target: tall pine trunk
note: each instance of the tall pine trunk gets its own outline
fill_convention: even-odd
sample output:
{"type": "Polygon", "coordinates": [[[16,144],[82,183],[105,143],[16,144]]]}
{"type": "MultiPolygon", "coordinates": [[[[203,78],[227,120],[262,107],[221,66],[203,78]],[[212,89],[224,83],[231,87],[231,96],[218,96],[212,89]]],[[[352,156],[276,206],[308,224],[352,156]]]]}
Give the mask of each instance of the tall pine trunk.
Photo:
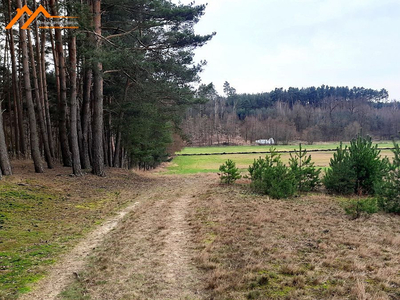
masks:
{"type": "MultiPolygon", "coordinates": [[[[99,176],[104,176],[104,162],[103,139],[103,83],[102,64],[99,58],[96,59],[98,60],[93,62],[93,79],[94,83],[93,92],[94,97],[93,106],[93,117],[92,130],[93,146],[92,150],[93,155],[92,160],[92,173],[99,176]]],[[[95,33],[94,39],[95,41],[95,48],[100,49],[101,23],[101,0],[93,0],[93,21],[95,33]]]]}
{"type": "MultiPolygon", "coordinates": [[[[15,117],[16,121],[15,124],[18,130],[15,132],[18,132],[17,153],[18,158],[21,153],[23,157],[26,157],[26,145],[24,132],[23,109],[21,102],[21,95],[19,85],[18,74],[17,63],[13,32],[14,31],[10,30],[9,46],[10,50],[12,67],[12,78],[14,101],[15,117]]],[[[11,0],[8,0],[8,9],[9,17],[11,17],[11,0]]]]}
{"type": "Polygon", "coordinates": [[[78,140],[77,117],[78,112],[77,99],[77,69],[76,46],[76,37],[70,32],[69,42],[68,44],[69,48],[70,70],[70,76],[71,96],[70,103],[71,107],[70,110],[71,118],[70,123],[71,136],[72,158],[72,164],[73,174],[77,176],[82,176],[80,157],[78,140]]]}
{"type": "MultiPolygon", "coordinates": [[[[10,35],[6,34],[5,45],[4,49],[3,70],[2,78],[3,80],[2,84],[3,88],[3,95],[7,95],[8,113],[8,119],[9,131],[8,140],[6,135],[7,131],[4,131],[5,136],[6,148],[8,143],[9,147],[12,156],[14,150],[13,133],[12,119],[11,98],[11,93],[10,89],[11,85],[10,82],[10,78],[8,74],[9,58],[9,54],[8,56],[9,51],[8,47],[9,45],[8,40],[9,36],[10,35]]],[[[1,104],[0,107],[1,109],[1,104]]],[[[5,123],[4,126],[6,125],[5,123]]]]}
{"type": "MultiPolygon", "coordinates": [[[[37,109],[37,113],[42,140],[44,148],[45,159],[49,169],[53,169],[53,164],[49,146],[47,132],[44,120],[42,105],[43,101],[42,96],[43,98],[43,93],[40,93],[39,85],[37,75],[36,65],[35,63],[34,52],[30,32],[27,32],[28,38],[28,43],[31,63],[32,73],[32,77],[34,85],[35,93],[35,100],[37,109]]],[[[37,48],[40,45],[36,45],[37,48]]]]}
{"type": "Polygon", "coordinates": [[[3,116],[1,106],[1,101],[0,104],[0,164],[1,170],[4,175],[11,175],[12,171],[10,163],[7,149],[6,142],[3,125],[3,116]]]}
{"type": "MultiPolygon", "coordinates": [[[[63,165],[67,167],[72,167],[72,160],[70,151],[69,146],[67,130],[67,124],[66,120],[67,116],[67,91],[66,78],[65,61],[63,47],[63,41],[61,31],[61,29],[55,29],[55,50],[58,61],[59,87],[60,87],[59,110],[59,130],[61,150],[63,165]]],[[[58,15],[55,0],[50,0],[50,6],[52,15],[58,15]]]]}
{"type": "Polygon", "coordinates": [[[46,45],[45,31],[41,32],[40,39],[39,36],[38,29],[36,25],[36,35],[37,45],[40,44],[41,48],[37,48],[37,52],[38,52],[37,56],[40,57],[38,62],[39,68],[39,80],[40,86],[43,96],[43,113],[46,127],[47,131],[47,136],[51,157],[55,158],[54,144],[50,116],[49,110],[48,95],[47,87],[46,68],[45,43],[46,45]]]}
{"type": "MultiPolygon", "coordinates": [[[[29,60],[28,56],[27,37],[27,31],[20,28],[24,25],[25,18],[21,17],[19,21],[20,29],[19,28],[20,38],[20,45],[22,52],[22,65],[23,69],[24,85],[28,115],[30,130],[31,153],[36,173],[42,173],[43,171],[39,147],[39,142],[36,123],[36,119],[33,101],[32,98],[32,93],[30,77],[29,60]]],[[[22,5],[21,0],[16,0],[18,8],[22,9],[22,5]]]]}
{"type": "MultiPolygon", "coordinates": [[[[11,52],[11,58],[12,72],[11,76],[13,101],[9,100],[10,107],[12,104],[10,103],[13,103],[13,121],[14,129],[13,129],[15,141],[15,153],[17,157],[19,157],[20,151],[20,143],[19,136],[20,138],[19,130],[18,111],[16,98],[19,91],[17,88],[17,84],[16,82],[17,78],[15,73],[13,72],[16,72],[15,67],[16,69],[15,62],[15,54],[11,52]]],[[[10,52],[14,51],[14,41],[11,42],[11,39],[13,34],[10,30],[5,33],[10,37],[6,40],[8,40],[10,52]],[[11,44],[13,48],[13,50],[11,50],[11,49],[11,44]]]]}
{"type": "Polygon", "coordinates": [[[89,128],[91,115],[90,104],[90,100],[92,80],[92,72],[89,66],[85,66],[84,77],[83,93],[82,114],[82,142],[81,157],[82,167],[85,169],[89,169],[91,166],[90,162],[89,149],[90,149],[89,144],[89,128]]]}
{"type": "MultiPolygon", "coordinates": [[[[44,105],[46,123],[49,143],[50,151],[53,158],[55,158],[56,157],[55,152],[54,137],[53,139],[52,125],[50,115],[49,103],[48,94],[47,82],[46,73],[45,47],[46,43],[46,36],[44,31],[42,31],[41,34],[40,38],[41,42],[41,55],[42,75],[43,81],[42,81],[44,97],[45,104],[44,105]]],[[[57,70],[56,66],[54,70],[57,70]]]]}
{"type": "MultiPolygon", "coordinates": [[[[119,114],[118,121],[117,133],[116,138],[116,142],[113,160],[113,166],[118,168],[122,167],[121,156],[121,126],[124,114],[125,113],[121,110],[119,114]]],[[[130,85],[130,81],[127,77],[124,92],[123,102],[124,104],[127,100],[129,87],[130,85]]]]}

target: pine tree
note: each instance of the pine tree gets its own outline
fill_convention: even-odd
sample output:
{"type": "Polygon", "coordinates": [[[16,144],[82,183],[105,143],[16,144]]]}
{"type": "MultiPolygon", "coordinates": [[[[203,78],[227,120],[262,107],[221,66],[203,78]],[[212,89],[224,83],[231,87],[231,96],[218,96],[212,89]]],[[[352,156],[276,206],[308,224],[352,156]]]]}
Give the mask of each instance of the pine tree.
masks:
{"type": "Polygon", "coordinates": [[[398,143],[393,142],[394,144],[394,148],[392,151],[394,155],[392,163],[390,165],[388,172],[385,173],[384,180],[381,184],[377,189],[378,195],[378,203],[380,207],[384,210],[388,212],[400,214],[400,147],[398,143]]]}
{"type": "Polygon", "coordinates": [[[249,166],[250,178],[252,182],[251,185],[254,190],[262,194],[265,194],[277,199],[292,197],[296,191],[297,183],[294,174],[281,160],[280,156],[273,147],[271,148],[270,153],[266,155],[265,159],[261,158],[254,160],[253,165],[249,166]]]}
{"type": "Polygon", "coordinates": [[[353,165],[346,145],[343,149],[343,144],[344,143],[340,142],[340,146],[338,147],[330,160],[329,168],[326,173],[323,179],[323,183],[328,191],[337,193],[342,194],[349,194],[354,193],[355,186],[357,179],[355,170],[353,169],[353,165]]]}
{"type": "Polygon", "coordinates": [[[236,165],[232,160],[228,159],[225,163],[219,167],[219,171],[221,172],[220,177],[221,182],[228,184],[231,184],[242,177],[239,170],[236,166],[236,165]]]}
{"type": "Polygon", "coordinates": [[[359,135],[350,142],[349,148],[343,148],[342,142],[330,162],[330,167],[327,171],[324,179],[324,183],[327,189],[334,192],[345,194],[355,193],[359,195],[371,195],[375,194],[377,187],[382,184],[384,175],[388,170],[388,162],[387,158],[381,159],[380,154],[380,150],[378,150],[378,145],[373,146],[371,136],[363,137],[359,135]]]}
{"type": "Polygon", "coordinates": [[[355,192],[360,195],[361,194],[373,195],[377,186],[381,184],[384,175],[387,168],[388,163],[387,159],[381,159],[380,154],[380,150],[378,150],[378,145],[373,146],[371,136],[363,137],[359,135],[350,142],[349,151],[349,155],[356,177],[355,192]]]}
{"type": "Polygon", "coordinates": [[[289,165],[296,179],[298,191],[302,192],[306,192],[314,190],[320,183],[320,179],[319,178],[321,170],[316,168],[311,160],[311,155],[307,155],[306,149],[303,150],[300,142],[299,146],[299,150],[295,150],[294,156],[290,152],[289,165]]]}
{"type": "Polygon", "coordinates": [[[106,110],[111,112],[112,122],[111,127],[118,146],[115,150],[113,160],[115,165],[120,165],[117,159],[121,156],[122,148],[127,150],[127,156],[131,164],[146,167],[155,166],[163,160],[167,158],[166,147],[171,141],[171,136],[174,131],[179,130],[179,124],[186,107],[194,102],[195,92],[189,83],[198,80],[198,74],[202,68],[203,64],[194,65],[193,54],[193,48],[202,46],[211,39],[212,35],[203,36],[194,34],[193,25],[197,22],[204,12],[205,6],[183,5],[178,5],[165,1],[124,1],[105,0],[105,5],[111,8],[103,17],[104,26],[101,53],[105,76],[110,84],[104,86],[104,97],[111,98],[111,103],[105,103],[106,110]],[[151,130],[142,128],[145,123],[151,130]],[[115,45],[124,45],[119,48],[115,45]]]}
{"type": "MultiPolygon", "coordinates": [[[[31,80],[29,64],[28,50],[27,41],[27,30],[21,29],[24,23],[24,17],[19,18],[20,28],[19,32],[20,38],[20,47],[22,51],[22,63],[25,95],[28,112],[28,116],[30,128],[30,132],[31,152],[34,164],[35,172],[38,173],[43,173],[43,169],[40,152],[39,145],[39,141],[36,122],[36,118],[33,101],[32,95],[31,80]]],[[[17,6],[22,10],[22,4],[21,0],[17,0],[17,6]]]]}

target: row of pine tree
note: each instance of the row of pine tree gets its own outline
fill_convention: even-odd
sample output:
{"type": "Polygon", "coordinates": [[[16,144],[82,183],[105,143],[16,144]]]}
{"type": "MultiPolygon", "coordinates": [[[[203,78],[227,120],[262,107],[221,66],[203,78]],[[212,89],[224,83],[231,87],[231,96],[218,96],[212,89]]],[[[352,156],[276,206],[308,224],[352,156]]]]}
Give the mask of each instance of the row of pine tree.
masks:
{"type": "Polygon", "coordinates": [[[36,173],[44,172],[43,158],[48,168],[53,168],[54,163],[61,162],[63,166],[72,167],[73,173],[78,176],[82,175],[82,169],[91,169],[93,174],[104,176],[104,166],[127,167],[135,165],[145,168],[153,167],[166,158],[166,146],[172,142],[172,133],[179,131],[179,123],[186,106],[198,100],[191,84],[196,81],[204,63],[194,64],[193,50],[209,41],[213,35],[196,35],[192,27],[204,13],[205,6],[174,4],[167,0],[83,0],[79,1],[49,0],[34,1],[20,0],[1,0],[0,23],[5,27],[25,5],[33,12],[43,8],[53,16],[75,16],[77,19],[67,19],[77,22],[75,29],[52,28],[40,29],[40,22],[48,21],[41,13],[27,30],[21,28],[27,20],[26,13],[19,19],[19,23],[1,34],[0,87],[3,112],[0,116],[0,166],[3,174],[11,174],[10,157],[21,158],[32,158],[36,173]]]}

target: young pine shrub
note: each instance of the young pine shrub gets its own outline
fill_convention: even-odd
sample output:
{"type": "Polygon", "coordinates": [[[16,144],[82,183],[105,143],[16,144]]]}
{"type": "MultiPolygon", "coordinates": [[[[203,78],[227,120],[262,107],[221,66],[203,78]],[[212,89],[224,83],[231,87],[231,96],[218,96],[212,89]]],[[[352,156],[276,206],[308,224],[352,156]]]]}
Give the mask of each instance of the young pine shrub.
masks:
{"type": "Polygon", "coordinates": [[[221,182],[228,184],[231,184],[242,177],[240,174],[239,170],[236,166],[236,165],[232,160],[228,159],[225,163],[219,167],[220,174],[220,178],[221,182]]]}
{"type": "Polygon", "coordinates": [[[319,178],[321,170],[316,168],[311,160],[311,155],[307,155],[307,151],[302,149],[302,146],[300,142],[299,147],[299,151],[295,150],[294,155],[290,154],[289,162],[289,166],[295,177],[298,191],[303,192],[308,192],[313,190],[320,185],[320,180],[319,178]]]}
{"type": "Polygon", "coordinates": [[[249,166],[250,178],[252,182],[251,185],[254,190],[259,193],[268,195],[276,199],[287,198],[293,195],[296,191],[297,184],[294,175],[288,167],[283,164],[276,150],[272,148],[270,154],[266,155],[265,159],[261,158],[254,160],[253,165],[249,166]]]}
{"type": "Polygon", "coordinates": [[[387,158],[381,159],[380,154],[380,150],[378,150],[377,145],[373,146],[372,141],[370,137],[364,137],[360,136],[350,142],[349,148],[345,147],[341,143],[330,162],[330,167],[327,171],[323,181],[328,191],[343,194],[349,194],[354,193],[360,195],[374,195],[377,187],[381,186],[383,182],[383,178],[388,169],[388,162],[387,158]]]}
{"type": "Polygon", "coordinates": [[[349,155],[352,166],[355,172],[356,178],[355,192],[360,195],[374,195],[377,187],[382,185],[384,175],[388,172],[389,162],[387,158],[381,159],[380,152],[378,149],[378,145],[373,146],[371,136],[363,137],[359,134],[357,138],[352,140],[349,147],[349,155]]]}
{"type": "Polygon", "coordinates": [[[345,203],[344,208],[345,212],[349,215],[354,219],[356,219],[360,217],[362,213],[371,214],[377,213],[379,210],[378,204],[376,198],[361,198],[359,199],[351,199],[345,203]]]}
{"type": "Polygon", "coordinates": [[[341,141],[339,148],[337,146],[336,152],[330,160],[329,169],[327,170],[323,179],[323,182],[327,190],[330,192],[341,194],[349,194],[354,193],[354,191],[357,179],[355,170],[353,168],[351,159],[346,145],[343,149],[343,145],[341,141]]]}
{"type": "Polygon", "coordinates": [[[378,198],[378,203],[380,208],[387,212],[400,214],[400,145],[394,142],[394,149],[391,151],[395,154],[392,162],[389,166],[389,171],[385,174],[384,178],[384,182],[377,188],[378,198]]]}

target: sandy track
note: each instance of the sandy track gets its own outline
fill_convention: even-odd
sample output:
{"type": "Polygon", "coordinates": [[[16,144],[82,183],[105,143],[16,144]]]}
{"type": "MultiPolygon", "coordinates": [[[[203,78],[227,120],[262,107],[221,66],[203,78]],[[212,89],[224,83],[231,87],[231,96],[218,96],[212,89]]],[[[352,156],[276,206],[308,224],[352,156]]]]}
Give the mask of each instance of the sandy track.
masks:
{"type": "Polygon", "coordinates": [[[190,229],[187,223],[186,216],[188,205],[191,200],[186,194],[172,203],[170,214],[167,220],[168,227],[165,233],[165,246],[161,254],[163,258],[165,276],[167,284],[165,289],[162,291],[161,296],[165,296],[170,298],[177,299],[184,295],[191,299],[195,298],[198,293],[195,288],[196,284],[196,278],[194,277],[190,251],[191,246],[188,238],[190,235],[190,229]]]}
{"type": "Polygon", "coordinates": [[[204,183],[199,184],[195,177],[179,178],[170,177],[155,189],[149,192],[148,199],[119,224],[113,232],[108,235],[101,248],[95,251],[90,265],[82,275],[85,283],[84,287],[91,299],[204,299],[202,292],[203,288],[198,271],[193,262],[196,252],[193,245],[188,217],[189,205],[203,189],[204,183]]]}

